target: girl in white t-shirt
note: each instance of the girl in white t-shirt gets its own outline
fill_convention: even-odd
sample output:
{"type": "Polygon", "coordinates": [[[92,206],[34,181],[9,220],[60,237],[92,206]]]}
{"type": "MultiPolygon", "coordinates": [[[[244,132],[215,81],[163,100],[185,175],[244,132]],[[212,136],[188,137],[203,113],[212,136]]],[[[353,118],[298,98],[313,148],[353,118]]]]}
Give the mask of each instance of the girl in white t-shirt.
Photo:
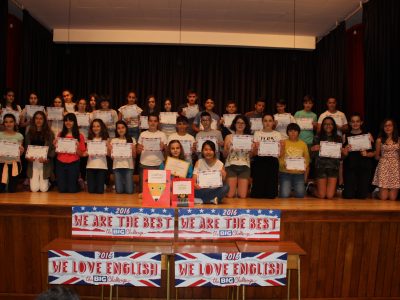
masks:
{"type": "Polygon", "coordinates": [[[139,131],[140,120],[140,115],[143,110],[136,104],[137,98],[135,91],[129,91],[126,98],[127,104],[123,106],[118,109],[118,116],[119,120],[125,121],[128,127],[128,135],[132,137],[137,141],[139,136],[140,130],[139,131]]]}
{"type": "Polygon", "coordinates": [[[128,127],[124,121],[118,121],[116,123],[115,138],[112,139],[109,148],[113,161],[113,170],[115,178],[115,187],[116,193],[121,194],[121,193],[132,194],[134,191],[133,175],[134,171],[134,160],[136,157],[136,140],[128,135],[128,127]],[[131,144],[131,152],[129,157],[112,157],[112,148],[114,144],[128,143],[131,144]]]}
{"type": "Polygon", "coordinates": [[[142,189],[143,169],[159,169],[160,165],[164,160],[164,149],[167,142],[166,135],[158,129],[159,121],[159,116],[151,113],[148,117],[148,121],[149,129],[141,133],[138,142],[137,149],[137,153],[141,154],[139,168],[140,166],[139,173],[140,185],[138,189],[141,191],[142,189]],[[151,147],[151,149],[147,149],[147,147],[151,147]]]}
{"type": "Polygon", "coordinates": [[[197,161],[193,172],[193,176],[195,184],[195,197],[201,199],[203,203],[218,204],[222,202],[222,200],[227,194],[229,190],[229,186],[225,183],[226,173],[224,168],[224,164],[216,157],[216,149],[215,144],[211,141],[208,140],[203,143],[201,151],[203,157],[197,161]],[[222,181],[222,186],[218,187],[210,188],[200,186],[198,181],[199,173],[204,171],[218,171],[221,173],[222,181]]]}
{"type": "MultiPolygon", "coordinates": [[[[90,193],[103,194],[107,176],[107,160],[106,155],[102,155],[90,156],[88,152],[86,152],[86,156],[89,156],[87,164],[87,176],[88,192],[90,193]]],[[[90,141],[104,141],[108,144],[108,137],[109,139],[107,128],[102,120],[98,119],[94,119],[91,123],[89,130],[88,139],[88,148],[90,141]]]]}
{"type": "Polygon", "coordinates": [[[278,161],[278,156],[265,156],[259,154],[260,144],[265,141],[268,142],[279,142],[282,150],[283,147],[282,136],[280,132],[273,130],[274,125],[275,123],[274,116],[270,114],[265,114],[262,120],[263,124],[263,129],[254,133],[254,142],[253,155],[255,156],[251,167],[253,182],[252,180],[251,197],[256,198],[265,198],[272,199],[277,197],[278,193],[279,159],[278,161]]]}

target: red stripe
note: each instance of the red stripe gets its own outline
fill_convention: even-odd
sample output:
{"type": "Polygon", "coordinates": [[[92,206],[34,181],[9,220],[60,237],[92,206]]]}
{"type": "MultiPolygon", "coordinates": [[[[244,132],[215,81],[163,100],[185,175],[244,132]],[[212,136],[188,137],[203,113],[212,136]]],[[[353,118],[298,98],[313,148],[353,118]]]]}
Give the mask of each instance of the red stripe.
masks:
{"type": "Polygon", "coordinates": [[[61,250],[52,250],[53,252],[57,252],[56,253],[66,257],[67,257],[71,256],[67,253],[61,250]]]}
{"type": "Polygon", "coordinates": [[[130,258],[135,259],[144,255],[146,254],[142,252],[139,252],[134,255],[130,256],[130,258]]]}
{"type": "Polygon", "coordinates": [[[147,286],[152,287],[156,287],[156,285],[146,280],[139,280],[139,282],[140,282],[147,286]]]}
{"type": "Polygon", "coordinates": [[[266,280],[266,282],[274,286],[280,286],[282,285],[278,282],[273,280],[266,280]]]}
{"type": "Polygon", "coordinates": [[[194,259],[198,258],[188,253],[180,253],[180,255],[185,257],[187,258],[194,259]]]}
{"type": "Polygon", "coordinates": [[[272,254],[272,252],[266,252],[262,254],[257,257],[258,259],[262,259],[272,254]]]}
{"type": "Polygon", "coordinates": [[[207,281],[203,279],[201,279],[191,284],[190,287],[194,286],[198,286],[203,284],[203,283],[207,281]]]}
{"type": "Polygon", "coordinates": [[[79,280],[79,278],[78,277],[74,277],[62,283],[65,284],[71,284],[77,280],[79,280]]]}

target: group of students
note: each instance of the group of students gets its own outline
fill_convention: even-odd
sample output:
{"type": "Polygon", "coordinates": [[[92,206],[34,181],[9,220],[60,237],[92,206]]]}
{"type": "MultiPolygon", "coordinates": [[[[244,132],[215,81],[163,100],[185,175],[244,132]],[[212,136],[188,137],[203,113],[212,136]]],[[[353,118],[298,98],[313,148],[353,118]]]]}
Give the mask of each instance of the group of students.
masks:
{"type": "Polygon", "coordinates": [[[116,193],[141,192],[144,169],[164,169],[166,157],[171,157],[191,163],[186,176],[194,179],[195,197],[206,203],[220,203],[224,197],[286,198],[291,196],[301,198],[305,196],[307,183],[312,177],[316,187],[310,192],[317,197],[330,199],[335,196],[338,185],[344,185],[342,196],[346,198],[368,198],[371,183],[379,188],[379,198],[396,200],[400,182],[399,137],[395,121],[391,119],[384,120],[376,140],[369,133],[364,131],[362,117],[358,114],[353,114],[348,125],[345,114],[336,109],[336,98],[327,99],[327,111],[318,117],[312,110],[314,103],[312,96],[304,96],[302,109],[293,115],[286,111],[285,100],[276,101],[276,114],[265,113],[265,100],[259,99],[254,106],[254,110],[244,114],[238,114],[236,102],[227,102],[226,113],[221,118],[214,110],[214,100],[206,99],[203,109],[197,102],[197,94],[193,91],[187,92],[187,102],[174,110],[172,99],[165,99],[162,111],[157,108],[155,96],[148,96],[146,109],[142,110],[136,103],[136,92],[127,92],[126,103],[117,110],[110,109],[110,100],[106,98],[99,99],[96,94],[91,94],[88,101],[81,99],[75,103],[71,91],[64,90],[61,97],[54,98],[53,107],[63,108],[62,119],[49,119],[45,109],[38,109],[32,115],[32,107],[39,107],[38,95],[32,92],[29,97],[30,108],[21,109],[15,102],[13,90],[7,90],[1,109],[2,126],[0,133],[0,141],[19,143],[20,154],[15,157],[0,157],[0,171],[2,175],[0,191],[15,192],[18,176],[21,171],[21,159],[29,145],[48,146],[47,158],[38,159],[26,157],[26,171],[31,191],[47,191],[50,185],[49,179],[55,174],[58,191],[72,193],[80,191],[82,183],[86,181],[88,193],[104,193],[104,187],[113,175],[116,193]],[[204,171],[220,171],[223,184],[219,187],[207,188],[198,185],[198,174],[204,171]],[[348,138],[368,134],[371,148],[353,152],[348,138]],[[340,145],[340,157],[326,157],[320,154],[321,142],[332,142],[340,145]],[[75,139],[77,148],[74,153],[56,152],[59,138],[75,139]],[[92,142],[105,142],[108,151],[103,155],[89,155],[88,144],[92,142]],[[251,148],[235,150],[233,141],[236,137],[252,135],[251,148]],[[130,144],[131,153],[125,157],[113,157],[113,149],[117,143],[130,144]],[[279,152],[272,155],[261,155],[260,148],[267,142],[278,144],[279,152]],[[140,184],[134,189],[133,178],[136,156],[141,156],[138,163],[140,184]],[[289,168],[289,160],[301,158],[305,166],[298,169],[289,168]],[[160,122],[161,113],[175,114],[177,122],[160,122]],[[156,140],[160,147],[148,150],[146,145],[149,140],[156,140]],[[374,176],[374,158],[378,160],[374,176]]]}

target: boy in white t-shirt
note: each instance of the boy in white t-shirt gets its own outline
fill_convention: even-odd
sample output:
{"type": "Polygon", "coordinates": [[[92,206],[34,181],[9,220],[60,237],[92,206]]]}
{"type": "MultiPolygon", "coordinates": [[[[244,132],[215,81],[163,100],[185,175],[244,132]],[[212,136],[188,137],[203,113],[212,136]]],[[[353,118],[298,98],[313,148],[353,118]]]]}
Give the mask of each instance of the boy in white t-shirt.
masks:
{"type": "Polygon", "coordinates": [[[319,116],[318,123],[318,133],[321,129],[321,126],[323,119],[329,116],[333,118],[334,119],[338,129],[337,133],[341,136],[343,132],[346,132],[348,128],[348,123],[346,117],[344,113],[336,109],[337,103],[337,102],[335,98],[329,98],[327,101],[327,111],[326,111],[319,116]]]}
{"type": "Polygon", "coordinates": [[[171,134],[168,138],[168,145],[172,140],[176,140],[180,141],[184,150],[185,160],[189,162],[192,162],[192,154],[194,150],[195,152],[194,145],[195,140],[193,136],[187,132],[189,126],[189,122],[187,118],[184,116],[179,116],[177,117],[176,128],[177,132],[171,134]]]}
{"type": "Polygon", "coordinates": [[[142,191],[143,169],[151,169],[158,170],[160,165],[164,160],[164,149],[167,142],[166,134],[159,130],[158,131],[159,120],[159,116],[155,114],[150,114],[148,117],[148,121],[149,129],[141,133],[138,140],[137,149],[137,153],[142,155],[140,157],[139,172],[140,180],[138,190],[142,191]],[[146,149],[148,147],[151,149],[146,149]]]}

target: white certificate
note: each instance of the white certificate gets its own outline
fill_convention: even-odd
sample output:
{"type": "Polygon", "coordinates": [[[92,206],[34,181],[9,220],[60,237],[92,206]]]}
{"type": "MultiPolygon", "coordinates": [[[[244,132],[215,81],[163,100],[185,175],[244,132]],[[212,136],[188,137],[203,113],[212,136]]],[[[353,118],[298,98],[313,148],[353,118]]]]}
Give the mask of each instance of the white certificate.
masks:
{"type": "Polygon", "coordinates": [[[226,127],[230,127],[234,119],[237,115],[238,114],[225,114],[223,115],[224,125],[226,127]]]}
{"type": "Polygon", "coordinates": [[[76,113],[77,121],[78,126],[81,127],[89,127],[90,124],[89,115],[88,113],[76,113]]]}
{"type": "Polygon", "coordinates": [[[69,113],[74,113],[75,111],[75,103],[65,103],[65,110],[69,113]]]}
{"type": "Polygon", "coordinates": [[[253,140],[253,136],[251,135],[233,135],[232,140],[232,149],[236,150],[251,151],[252,147],[253,140]]]}
{"type": "Polygon", "coordinates": [[[50,120],[63,120],[64,108],[62,107],[48,107],[46,108],[47,112],[47,119],[50,120]]]}
{"type": "Polygon", "coordinates": [[[333,142],[321,141],[320,143],[320,147],[319,156],[322,157],[337,158],[341,158],[341,152],[342,144],[333,142]]]}
{"type": "Polygon", "coordinates": [[[131,118],[136,118],[138,117],[138,113],[136,107],[136,105],[128,105],[123,109],[121,110],[122,116],[123,114],[124,119],[131,118]]]}
{"type": "Polygon", "coordinates": [[[199,112],[199,110],[198,105],[194,105],[192,106],[188,106],[184,108],[183,109],[184,113],[185,111],[185,116],[189,119],[195,118],[196,116],[199,112]]]}
{"type": "Polygon", "coordinates": [[[296,122],[299,126],[301,130],[313,130],[313,119],[311,118],[296,118],[296,122]]]}
{"type": "Polygon", "coordinates": [[[37,111],[44,111],[44,106],[34,105],[26,105],[25,108],[26,108],[27,118],[31,119],[33,116],[37,111]]]}
{"type": "Polygon", "coordinates": [[[177,112],[160,112],[160,123],[163,124],[176,124],[176,119],[178,115],[177,112]]]}
{"type": "Polygon", "coordinates": [[[159,138],[143,138],[142,140],[144,151],[160,151],[161,149],[161,139],[159,138]]]}
{"type": "Polygon", "coordinates": [[[201,152],[203,143],[208,140],[214,143],[216,148],[216,151],[218,151],[218,143],[216,137],[199,137],[197,140],[197,152],[201,152]]]}
{"type": "Polygon", "coordinates": [[[148,121],[148,116],[140,116],[140,128],[143,129],[147,129],[149,128],[148,121]]]}
{"type": "Polygon", "coordinates": [[[48,150],[49,148],[48,146],[44,146],[28,145],[27,151],[25,156],[28,158],[40,159],[39,158],[47,159],[48,150]]]}
{"type": "Polygon", "coordinates": [[[253,131],[257,131],[263,129],[262,118],[250,118],[251,130],[253,131]]]}
{"type": "Polygon", "coordinates": [[[183,181],[172,181],[172,193],[175,195],[179,195],[181,194],[188,195],[192,193],[192,180],[185,180],[183,181]]]}
{"type": "Polygon", "coordinates": [[[305,171],[305,161],[304,157],[299,157],[301,158],[285,158],[285,161],[286,169],[290,171],[305,171]]]}
{"type": "Polygon", "coordinates": [[[104,123],[106,125],[112,124],[113,122],[112,115],[111,111],[95,111],[94,114],[94,119],[101,119],[104,123]]]}
{"type": "Polygon", "coordinates": [[[279,157],[280,155],[280,142],[278,141],[267,141],[263,140],[259,142],[258,156],[266,156],[279,157]]]}
{"type": "Polygon", "coordinates": [[[132,156],[132,143],[112,143],[112,149],[111,156],[114,158],[131,158],[132,156]]]}
{"type": "Polygon", "coordinates": [[[286,129],[287,125],[291,123],[291,121],[290,114],[275,114],[274,116],[275,120],[277,123],[277,128],[282,129],[286,129]]]}
{"type": "Polygon", "coordinates": [[[171,175],[176,176],[182,178],[186,178],[188,172],[189,166],[189,162],[171,157],[167,157],[167,159],[165,165],[165,170],[169,170],[171,171],[171,175]]]}
{"type": "Polygon", "coordinates": [[[166,174],[168,173],[164,170],[148,170],[148,183],[166,183],[167,178],[166,174]]]}
{"type": "Polygon", "coordinates": [[[215,188],[220,187],[223,185],[221,171],[217,170],[211,170],[209,171],[199,171],[197,179],[198,183],[198,185],[202,188],[215,188]]]}
{"type": "Polygon", "coordinates": [[[57,141],[56,153],[65,153],[76,154],[77,148],[77,141],[76,139],[66,138],[58,138],[57,141]]]}
{"type": "Polygon", "coordinates": [[[14,116],[16,121],[17,126],[18,125],[20,120],[20,114],[21,116],[20,112],[9,109],[4,109],[2,112],[1,118],[1,122],[3,122],[4,116],[8,114],[10,114],[14,116]]]}
{"type": "Polygon", "coordinates": [[[192,153],[192,145],[193,147],[192,141],[188,140],[179,140],[179,141],[181,144],[184,151],[185,156],[190,156],[192,153]]]}
{"type": "Polygon", "coordinates": [[[20,154],[20,152],[19,148],[20,144],[19,143],[9,142],[11,141],[0,140],[0,157],[2,157],[15,158],[15,159],[19,158],[20,154]]]}
{"type": "Polygon", "coordinates": [[[107,154],[107,146],[106,141],[102,140],[103,141],[97,141],[89,140],[91,141],[87,141],[87,149],[89,156],[106,156],[107,154]]]}
{"type": "Polygon", "coordinates": [[[369,134],[361,134],[363,135],[359,135],[347,137],[348,142],[351,147],[351,151],[359,151],[370,150],[372,147],[370,138],[369,134]]]}

